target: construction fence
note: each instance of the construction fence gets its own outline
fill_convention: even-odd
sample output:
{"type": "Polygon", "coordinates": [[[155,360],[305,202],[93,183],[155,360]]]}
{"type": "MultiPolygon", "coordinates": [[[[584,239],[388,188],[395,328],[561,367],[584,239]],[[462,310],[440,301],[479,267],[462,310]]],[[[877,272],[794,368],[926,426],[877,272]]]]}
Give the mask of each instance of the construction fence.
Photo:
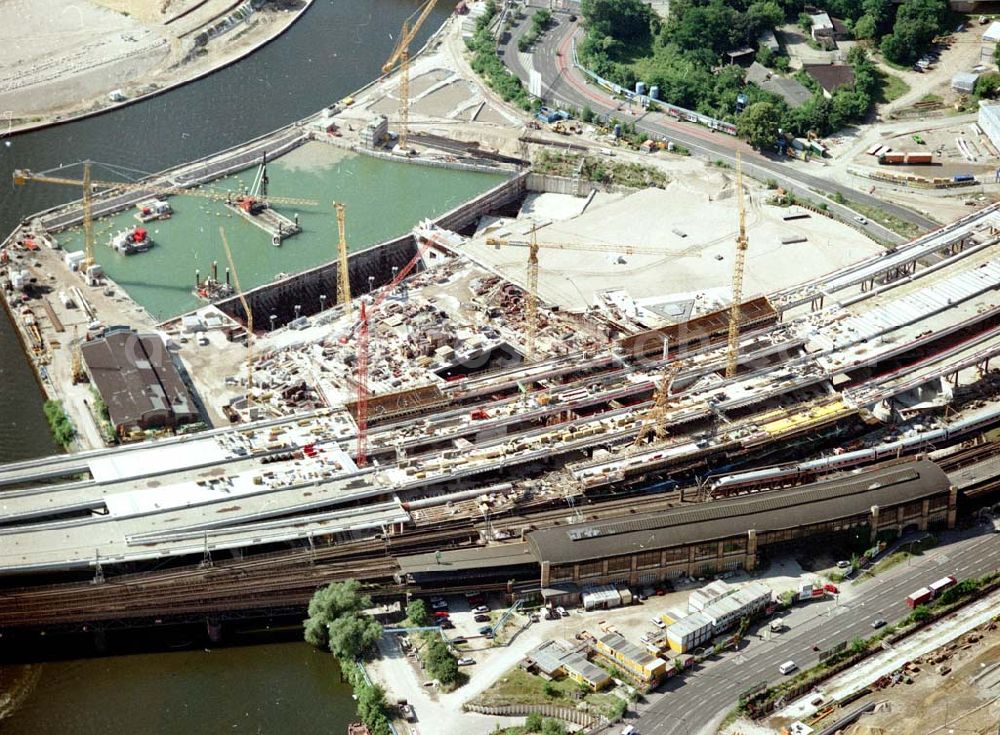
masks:
{"type": "Polygon", "coordinates": [[[587,712],[582,710],[550,704],[516,704],[491,706],[467,703],[462,706],[468,711],[494,716],[526,716],[532,713],[537,713],[545,717],[550,717],[559,719],[579,725],[587,729],[600,725],[602,720],[587,712]]]}

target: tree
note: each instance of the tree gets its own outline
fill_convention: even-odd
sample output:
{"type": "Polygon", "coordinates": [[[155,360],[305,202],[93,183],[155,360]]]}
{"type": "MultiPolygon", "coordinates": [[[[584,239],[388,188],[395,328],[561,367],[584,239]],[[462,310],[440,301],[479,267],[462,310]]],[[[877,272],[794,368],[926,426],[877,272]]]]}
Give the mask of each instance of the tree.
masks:
{"type": "Polygon", "coordinates": [[[922,623],[927,622],[933,618],[932,614],[929,608],[925,605],[919,605],[915,607],[910,615],[911,620],[916,623],[922,623]]]}
{"type": "Polygon", "coordinates": [[[381,626],[370,616],[353,613],[347,613],[331,621],[328,626],[329,646],[330,650],[341,660],[351,660],[356,659],[376,642],[382,634],[381,626]]]}
{"type": "Polygon", "coordinates": [[[877,33],[877,27],[876,20],[870,15],[865,14],[855,22],[854,33],[856,39],[863,40],[870,40],[875,38],[877,33]]]}
{"type": "Polygon", "coordinates": [[[751,104],[744,110],[737,123],[738,134],[745,139],[755,148],[760,150],[769,149],[774,146],[777,136],[781,121],[779,112],[776,106],[769,102],[762,101],[751,104]]]}
{"type": "Polygon", "coordinates": [[[337,618],[359,612],[371,606],[371,598],[361,592],[361,584],[355,580],[342,581],[317,590],[310,601],[308,608],[308,617],[304,622],[304,636],[306,641],[317,647],[326,647],[329,643],[329,626],[337,618]]]}
{"type": "Polygon", "coordinates": [[[407,617],[412,625],[418,627],[425,627],[430,625],[431,621],[431,616],[429,612],[425,601],[421,599],[414,599],[409,602],[406,608],[407,617]]]}
{"type": "Polygon", "coordinates": [[[554,698],[558,697],[560,693],[558,688],[552,681],[547,681],[543,687],[543,692],[546,696],[550,698],[554,698]]]}
{"type": "Polygon", "coordinates": [[[362,687],[357,697],[357,709],[359,717],[365,722],[379,719],[379,716],[386,716],[386,705],[384,688],[377,684],[362,687]]]}
{"type": "Polygon", "coordinates": [[[643,43],[649,40],[652,12],[649,6],[640,0],[581,0],[581,11],[589,32],[602,36],[606,36],[626,42],[643,43]]]}
{"type": "Polygon", "coordinates": [[[566,726],[560,721],[552,718],[548,718],[544,720],[541,731],[542,735],[566,735],[566,726]]]}
{"type": "Polygon", "coordinates": [[[996,72],[988,72],[979,77],[975,84],[974,91],[975,97],[995,99],[1000,95],[1000,73],[996,72]]]}
{"type": "Polygon", "coordinates": [[[540,713],[536,712],[532,712],[526,718],[524,726],[527,731],[531,733],[541,733],[543,725],[543,719],[540,713]]]}

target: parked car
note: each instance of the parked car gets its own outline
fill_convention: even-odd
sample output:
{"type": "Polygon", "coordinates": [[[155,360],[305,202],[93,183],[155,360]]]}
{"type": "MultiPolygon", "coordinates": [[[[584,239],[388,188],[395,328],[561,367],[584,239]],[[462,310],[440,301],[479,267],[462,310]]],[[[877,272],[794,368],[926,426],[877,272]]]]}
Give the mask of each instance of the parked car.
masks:
{"type": "Polygon", "coordinates": [[[557,606],[556,611],[560,617],[563,617],[568,616],[568,613],[563,606],[557,606]]]}
{"type": "Polygon", "coordinates": [[[448,610],[448,604],[445,600],[440,600],[436,602],[432,602],[432,609],[437,610],[448,610]]]}
{"type": "Polygon", "coordinates": [[[666,625],[663,620],[658,617],[652,617],[651,621],[658,629],[662,630],[666,628],[666,625]]]}
{"type": "Polygon", "coordinates": [[[454,645],[458,645],[467,643],[467,638],[459,636],[449,641],[454,645]]]}
{"type": "Polygon", "coordinates": [[[490,616],[485,614],[476,614],[474,617],[475,622],[479,622],[481,623],[486,622],[490,622],[490,616]]]}
{"type": "Polygon", "coordinates": [[[443,618],[438,620],[438,625],[443,629],[454,629],[454,624],[449,620],[451,619],[443,618]]]}
{"type": "Polygon", "coordinates": [[[492,626],[487,625],[480,628],[479,627],[479,632],[481,635],[485,635],[491,633],[492,631],[492,626]]]}
{"type": "Polygon", "coordinates": [[[431,596],[430,598],[430,602],[432,603],[439,602],[443,602],[444,598],[443,597],[438,595],[439,596],[431,596]]]}
{"type": "Polygon", "coordinates": [[[839,568],[844,569],[848,568],[851,566],[851,562],[846,560],[836,561],[836,566],[839,568]]]}
{"type": "Polygon", "coordinates": [[[479,605],[472,610],[473,613],[480,614],[488,613],[489,609],[486,605],[479,605]]]}
{"type": "Polygon", "coordinates": [[[875,619],[871,624],[872,629],[878,629],[886,625],[886,620],[882,619],[875,619]]]}
{"type": "Polygon", "coordinates": [[[462,666],[473,665],[476,663],[474,659],[470,657],[462,657],[457,660],[457,665],[462,666]]]}
{"type": "Polygon", "coordinates": [[[446,611],[439,611],[441,610],[433,612],[433,616],[437,618],[448,618],[450,615],[450,613],[446,611]]]}

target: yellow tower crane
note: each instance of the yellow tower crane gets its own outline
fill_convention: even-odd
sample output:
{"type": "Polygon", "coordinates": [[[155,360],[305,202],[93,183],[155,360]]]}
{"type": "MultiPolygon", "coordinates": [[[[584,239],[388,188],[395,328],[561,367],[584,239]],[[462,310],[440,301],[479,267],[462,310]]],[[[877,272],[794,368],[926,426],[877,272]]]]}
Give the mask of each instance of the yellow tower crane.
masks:
{"type": "MultiPolygon", "coordinates": [[[[86,273],[87,269],[94,264],[92,200],[95,189],[115,190],[125,192],[141,192],[164,195],[186,195],[222,201],[228,200],[232,193],[137,182],[113,182],[93,179],[91,175],[92,162],[86,160],[83,164],[83,179],[75,179],[51,175],[45,172],[36,173],[26,169],[14,169],[12,182],[16,185],[25,185],[28,181],[82,187],[83,197],[84,260],[82,271],[86,273]]],[[[309,199],[268,196],[265,201],[269,204],[279,204],[301,206],[316,206],[319,202],[309,199]]]]}
{"type": "Polygon", "coordinates": [[[633,445],[638,446],[644,443],[650,434],[655,434],[655,441],[662,441],[668,434],[665,424],[665,420],[671,396],[672,383],[684,365],[681,361],[668,364],[663,373],[654,396],[653,405],[646,414],[633,445]]]}
{"type": "Polygon", "coordinates": [[[742,316],[741,304],[742,298],[742,288],[748,239],[746,231],[746,216],[744,204],[742,173],[741,154],[737,153],[737,172],[736,195],[738,200],[739,222],[739,230],[736,241],[736,255],[734,263],[732,278],[732,300],[729,317],[726,374],[727,379],[735,377],[737,369],[740,324],[742,316]]]}
{"type": "Polygon", "coordinates": [[[346,236],[346,225],[345,208],[342,203],[334,202],[336,213],[339,237],[338,244],[338,271],[337,294],[337,303],[350,311],[351,298],[348,255],[346,236]]]}
{"type": "Polygon", "coordinates": [[[525,346],[527,359],[533,359],[535,355],[535,345],[538,328],[537,320],[538,298],[538,284],[539,268],[538,253],[541,248],[583,251],[610,252],[629,255],[638,254],[667,255],[662,249],[644,246],[592,243],[538,243],[537,238],[537,227],[531,230],[531,238],[528,242],[498,238],[488,237],[485,244],[496,247],[511,245],[529,248],[526,284],[526,302],[525,306],[526,324],[525,346]]]}
{"type": "Polygon", "coordinates": [[[253,341],[254,335],[253,312],[249,307],[240,284],[236,266],[224,229],[220,226],[220,235],[238,296],[247,319],[246,333],[247,337],[247,370],[248,374],[247,381],[246,404],[248,418],[252,420],[251,412],[252,400],[252,392],[254,384],[253,375],[253,341]]]}
{"type": "Polygon", "coordinates": [[[388,60],[383,64],[382,69],[383,74],[388,74],[398,65],[400,73],[400,82],[399,93],[400,103],[398,143],[401,150],[406,150],[409,133],[409,49],[411,43],[436,4],[438,0],[424,0],[423,4],[414,11],[403,23],[400,34],[395,47],[388,60]]]}

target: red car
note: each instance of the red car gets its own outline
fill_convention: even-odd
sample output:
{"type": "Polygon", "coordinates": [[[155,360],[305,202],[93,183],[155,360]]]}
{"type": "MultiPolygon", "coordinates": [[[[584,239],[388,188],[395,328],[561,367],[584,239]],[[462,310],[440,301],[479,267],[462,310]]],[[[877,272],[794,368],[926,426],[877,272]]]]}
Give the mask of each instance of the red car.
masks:
{"type": "Polygon", "coordinates": [[[449,612],[445,611],[436,611],[432,614],[437,618],[449,618],[449,612]]]}

